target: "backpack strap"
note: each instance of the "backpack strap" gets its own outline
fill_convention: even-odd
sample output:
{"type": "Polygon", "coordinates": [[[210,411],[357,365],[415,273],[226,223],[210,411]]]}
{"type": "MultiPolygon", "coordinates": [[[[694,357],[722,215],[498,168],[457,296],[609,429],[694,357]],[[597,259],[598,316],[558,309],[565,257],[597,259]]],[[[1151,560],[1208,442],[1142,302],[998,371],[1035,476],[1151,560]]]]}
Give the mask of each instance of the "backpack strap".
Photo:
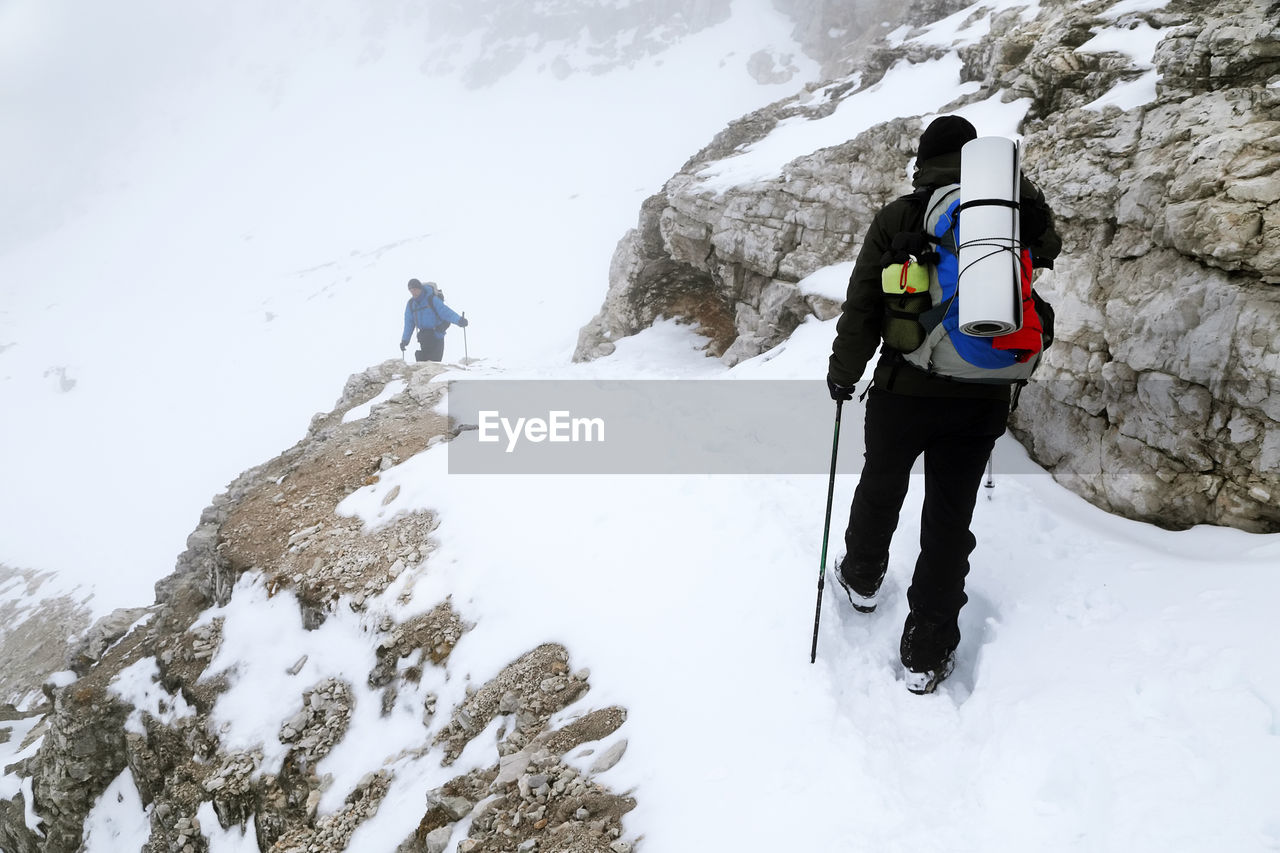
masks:
{"type": "Polygon", "coordinates": [[[934,265],[938,263],[939,257],[932,247],[938,240],[924,230],[928,202],[934,190],[932,186],[925,186],[897,199],[912,202],[918,209],[911,229],[892,235],[890,249],[881,255],[881,267],[904,263],[912,256],[920,263],[934,265]]]}
{"type": "MultiPolygon", "coordinates": [[[[913,230],[900,232],[892,237],[890,250],[882,258],[882,267],[895,263],[904,263],[907,259],[906,255],[914,255],[922,262],[936,265],[938,257],[931,245],[936,242],[924,230],[924,222],[928,201],[933,191],[933,187],[925,186],[899,198],[915,204],[916,214],[913,219],[913,230]],[[925,253],[930,257],[927,261],[923,256],[925,253]]],[[[885,382],[885,390],[892,392],[895,383],[902,366],[907,363],[902,353],[886,346],[885,351],[890,354],[891,362],[889,374],[885,382]]],[[[873,381],[864,392],[864,396],[870,391],[873,381]]],[[[892,311],[892,306],[885,305],[887,310],[892,311]]],[[[916,319],[909,314],[905,319],[916,319]]]]}
{"type": "Polygon", "coordinates": [[[1017,409],[1021,393],[1023,389],[1027,384],[1028,380],[1022,379],[1015,384],[1011,393],[1010,415],[1017,409]]]}
{"type": "Polygon", "coordinates": [[[971,207],[986,206],[992,206],[1005,207],[1017,210],[1021,209],[1020,202],[1004,199],[991,198],[989,199],[976,199],[962,202],[957,208],[957,213],[971,207]]]}
{"type": "Polygon", "coordinates": [[[890,373],[886,381],[885,390],[892,391],[894,383],[901,368],[906,362],[902,353],[896,351],[892,351],[892,364],[890,369],[890,373]]]}

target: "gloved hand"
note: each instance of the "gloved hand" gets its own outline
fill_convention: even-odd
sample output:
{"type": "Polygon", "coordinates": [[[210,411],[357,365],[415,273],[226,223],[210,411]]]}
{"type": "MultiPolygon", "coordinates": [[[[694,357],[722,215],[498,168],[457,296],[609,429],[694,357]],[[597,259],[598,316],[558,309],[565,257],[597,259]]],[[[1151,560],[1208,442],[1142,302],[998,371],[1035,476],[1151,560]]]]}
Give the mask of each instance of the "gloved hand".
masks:
{"type": "Polygon", "coordinates": [[[457,325],[460,327],[464,328],[469,325],[469,321],[465,317],[461,317],[457,325]]]}
{"type": "Polygon", "coordinates": [[[406,350],[407,346],[407,342],[403,341],[399,344],[399,349],[403,352],[406,350]]]}
{"type": "Polygon", "coordinates": [[[826,381],[832,399],[836,401],[848,401],[852,399],[854,394],[855,389],[855,385],[843,385],[836,383],[829,375],[826,381]]]}

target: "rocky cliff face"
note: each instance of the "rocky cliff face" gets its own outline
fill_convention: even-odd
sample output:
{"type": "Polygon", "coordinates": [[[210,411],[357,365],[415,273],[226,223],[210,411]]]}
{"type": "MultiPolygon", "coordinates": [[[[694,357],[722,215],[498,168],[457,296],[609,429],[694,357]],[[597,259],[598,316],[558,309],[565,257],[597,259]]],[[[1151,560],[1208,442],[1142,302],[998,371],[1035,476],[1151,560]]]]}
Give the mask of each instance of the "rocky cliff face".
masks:
{"type": "MultiPolygon", "coordinates": [[[[531,849],[628,853],[620,822],[636,801],[602,787],[592,777],[620,760],[624,740],[586,760],[596,742],[620,729],[627,717],[624,708],[586,706],[590,672],[572,669],[569,651],[556,643],[529,649],[488,681],[472,685],[452,708],[427,685],[470,676],[450,671],[450,657],[463,634],[471,630],[447,598],[423,614],[397,617],[419,578],[429,573],[436,520],[430,513],[396,513],[397,488],[384,502],[391,520],[373,530],[335,512],[338,502],[397,463],[452,435],[446,418],[433,412],[444,387],[431,381],[441,367],[390,362],[353,377],[333,412],[315,417],[305,439],[276,459],[243,474],[206,510],[173,574],[158,583],[156,604],[106,617],[72,645],[67,667],[45,684],[45,703],[0,706],[0,740],[20,738],[20,762],[7,770],[25,779],[19,793],[0,802],[0,849],[8,853],[72,853],[81,848],[94,806],[106,792],[117,824],[132,810],[150,826],[145,853],[201,853],[213,836],[247,831],[261,851],[308,853],[342,850],[379,810],[400,775],[422,779],[426,767],[441,784],[411,788],[412,829],[396,840],[402,853],[531,849]],[[367,667],[348,666],[321,676],[306,655],[270,674],[270,684],[250,702],[266,711],[268,734],[252,749],[229,742],[229,724],[215,709],[264,649],[260,645],[232,661],[225,658],[227,611],[214,611],[253,588],[263,596],[252,619],[267,618],[268,601],[285,602],[300,636],[318,632],[331,620],[358,624],[357,644],[372,651],[367,667]],[[361,708],[377,710],[378,727],[421,726],[421,738],[397,756],[368,758],[361,778],[338,784],[321,762],[350,736],[361,708]],[[382,391],[394,378],[400,391],[357,420],[342,417],[382,391]],[[332,787],[340,797],[326,809],[321,800],[332,787]],[[450,770],[467,747],[470,758],[466,767],[450,770]]],[[[287,644],[288,637],[275,633],[266,642],[287,644]]],[[[112,843],[97,837],[94,850],[112,843]]]]}
{"type": "Polygon", "coordinates": [[[542,54],[550,64],[546,70],[560,77],[582,72],[595,73],[627,64],[661,52],[682,37],[728,19],[730,12],[730,0],[561,0],[555,3],[529,3],[518,0],[480,0],[467,3],[436,3],[426,7],[427,32],[432,48],[428,71],[438,73],[460,73],[463,80],[470,86],[484,86],[496,81],[532,56],[542,54]]]}
{"type": "Polygon", "coordinates": [[[773,5],[796,22],[793,35],[807,54],[821,64],[824,77],[837,78],[846,75],[868,49],[872,49],[892,31],[907,21],[916,23],[937,21],[970,5],[970,0],[921,0],[908,4],[894,0],[775,0],[773,5]]]}
{"type": "MultiPolygon", "coordinates": [[[[951,41],[917,28],[869,47],[848,74],[745,117],[721,133],[642,207],[638,227],[622,239],[615,256],[601,313],[581,331],[576,358],[592,359],[661,316],[686,318],[710,337],[708,352],[731,365],[778,344],[809,314],[827,320],[839,306],[801,291],[797,282],[822,267],[854,258],[873,212],[909,187],[907,168],[923,124],[915,117],[875,124],[846,141],[796,156],[771,175],[731,181],[734,165],[801,123],[819,123],[903,64],[954,60],[972,91],[935,113],[973,104],[1024,101],[1024,169],[1053,204],[1065,249],[1056,269],[1036,283],[1058,310],[1057,340],[1015,414],[1014,430],[1036,459],[1065,484],[1106,509],[1172,528],[1215,522],[1254,531],[1280,531],[1280,172],[1280,4],[1230,0],[1212,5],[1173,1],[1158,10],[1126,11],[1153,4],[1043,2],[992,13],[980,3],[959,14],[951,41]],[[1127,42],[1155,44],[1152,60],[1116,52],[1127,42]],[[1121,30],[1118,46],[1087,44],[1102,30],[1121,30]],[[1156,97],[1129,107],[1123,94],[1152,86],[1156,97]]],[[[926,21],[950,8],[917,3],[905,18],[926,21]]]]}
{"type": "MultiPolygon", "coordinates": [[[[422,9],[432,56],[422,68],[429,73],[458,74],[469,86],[486,86],[498,80],[530,58],[536,58],[539,69],[561,78],[578,73],[597,73],[659,55],[683,38],[730,19],[731,0],[558,0],[554,3],[529,3],[522,0],[474,0],[465,4],[437,2],[422,9]]],[[[793,36],[800,49],[833,77],[843,72],[850,59],[894,27],[903,13],[903,3],[885,0],[772,0],[771,5],[794,22],[793,36]]],[[[785,83],[797,72],[792,52],[764,46],[756,51],[729,54],[724,61],[745,62],[746,70],[760,83],[785,83]]],[[[931,0],[916,12],[917,19],[934,20],[966,5],[965,0],[931,0]]],[[[389,25],[379,13],[370,24],[372,29],[389,25]]],[[[753,0],[759,9],[766,9],[771,0],[753,0]]]]}

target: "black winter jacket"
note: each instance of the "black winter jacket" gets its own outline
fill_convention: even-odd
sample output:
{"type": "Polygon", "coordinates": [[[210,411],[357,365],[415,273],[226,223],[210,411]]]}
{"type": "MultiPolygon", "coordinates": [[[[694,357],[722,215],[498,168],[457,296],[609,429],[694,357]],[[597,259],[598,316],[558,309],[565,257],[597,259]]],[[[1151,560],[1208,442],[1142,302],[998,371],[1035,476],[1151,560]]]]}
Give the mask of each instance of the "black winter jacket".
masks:
{"type": "MultiPolygon", "coordinates": [[[[881,280],[881,260],[896,233],[919,229],[920,207],[910,199],[898,199],[888,204],[875,216],[863,242],[849,285],[829,363],[828,379],[837,384],[851,386],[860,378],[881,340],[884,308],[881,280]]],[[[972,397],[1009,399],[1009,386],[968,383],[932,376],[907,364],[895,352],[883,348],[872,379],[875,387],[910,396],[972,397]]],[[[1023,177],[1020,191],[1023,208],[1021,230],[1024,243],[1030,247],[1034,267],[1051,268],[1061,249],[1061,240],[1054,228],[1052,214],[1041,191],[1023,177]]],[[[960,181],[960,153],[955,151],[920,163],[912,180],[915,188],[936,187],[960,181]]]]}

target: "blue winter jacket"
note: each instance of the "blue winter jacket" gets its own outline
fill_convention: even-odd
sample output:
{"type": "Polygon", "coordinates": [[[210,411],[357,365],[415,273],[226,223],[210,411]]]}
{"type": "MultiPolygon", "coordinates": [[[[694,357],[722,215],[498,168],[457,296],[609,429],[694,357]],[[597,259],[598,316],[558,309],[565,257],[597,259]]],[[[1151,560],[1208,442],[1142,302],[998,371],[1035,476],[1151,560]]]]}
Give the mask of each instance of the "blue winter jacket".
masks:
{"type": "Polygon", "coordinates": [[[462,318],[444,303],[436,291],[427,287],[419,297],[411,297],[407,302],[404,317],[404,328],[401,344],[407,346],[415,328],[431,331],[438,338],[443,339],[449,324],[458,324],[462,318]]]}

